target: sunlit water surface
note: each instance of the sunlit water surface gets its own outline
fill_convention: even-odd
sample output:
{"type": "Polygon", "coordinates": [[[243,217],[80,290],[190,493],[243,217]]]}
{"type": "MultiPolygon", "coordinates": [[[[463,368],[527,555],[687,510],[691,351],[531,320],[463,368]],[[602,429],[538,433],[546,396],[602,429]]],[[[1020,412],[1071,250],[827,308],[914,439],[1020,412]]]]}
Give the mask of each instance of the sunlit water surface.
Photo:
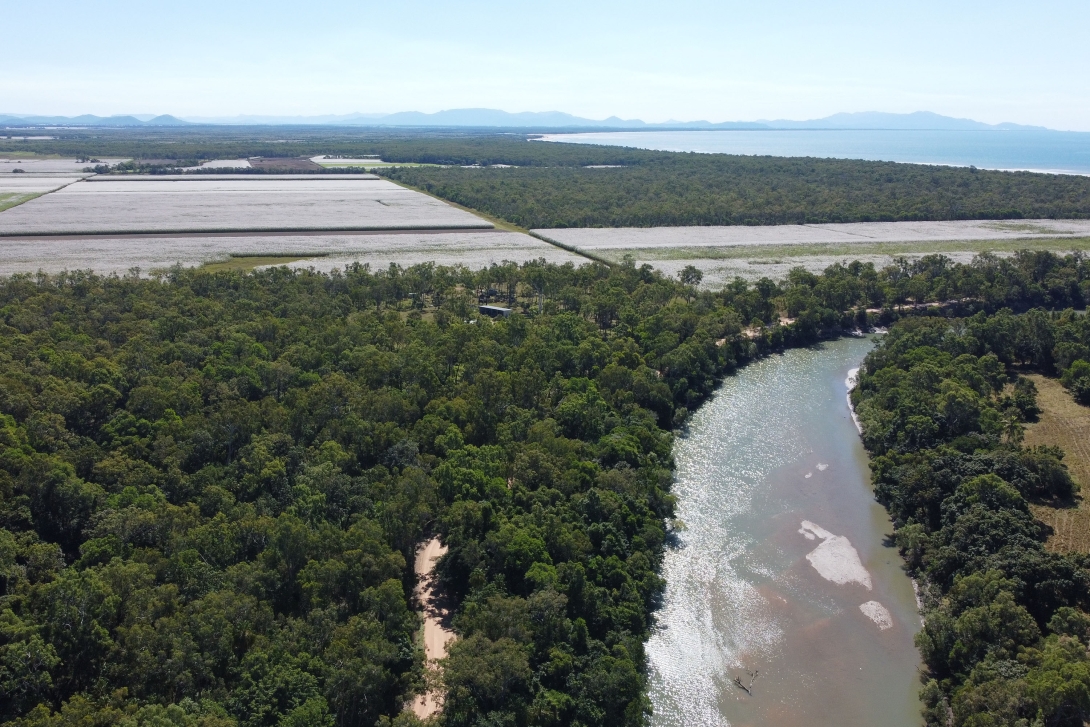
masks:
{"type": "Polygon", "coordinates": [[[765,359],[728,378],[718,393],[693,416],[687,433],[676,445],[678,516],[688,526],[665,559],[666,597],[648,646],[655,725],[900,727],[920,724],[918,656],[912,639],[920,624],[912,587],[896,550],[884,543],[892,528],[882,507],[873,500],[865,454],[846,401],[846,378],[873,346],[873,340],[849,338],[765,359]],[[734,684],[736,676],[752,691],[748,693],[734,684]]]}
{"type": "Polygon", "coordinates": [[[1090,133],[1081,132],[970,130],[705,130],[689,131],[594,132],[544,135],[544,140],[634,147],[667,151],[856,159],[959,166],[974,165],[983,169],[1021,170],[1090,175],[1090,133]]]}

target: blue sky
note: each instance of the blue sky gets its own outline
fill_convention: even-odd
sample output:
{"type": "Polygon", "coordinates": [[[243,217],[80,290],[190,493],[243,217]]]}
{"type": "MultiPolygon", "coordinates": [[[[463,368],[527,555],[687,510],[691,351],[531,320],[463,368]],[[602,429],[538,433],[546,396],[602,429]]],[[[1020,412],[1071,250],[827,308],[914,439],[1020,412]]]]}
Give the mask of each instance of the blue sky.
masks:
{"type": "Polygon", "coordinates": [[[485,107],[517,111],[563,110],[580,116],[722,121],[767,118],[815,118],[842,111],[930,111],[994,123],[1008,121],[1090,132],[1090,4],[1087,0],[859,2],[853,1],[802,2],[791,0],[628,2],[369,2],[117,1],[28,3],[23,0],[0,0],[4,31],[0,87],[0,112],[59,114],[171,113],[179,115],[315,114],[485,107]]]}

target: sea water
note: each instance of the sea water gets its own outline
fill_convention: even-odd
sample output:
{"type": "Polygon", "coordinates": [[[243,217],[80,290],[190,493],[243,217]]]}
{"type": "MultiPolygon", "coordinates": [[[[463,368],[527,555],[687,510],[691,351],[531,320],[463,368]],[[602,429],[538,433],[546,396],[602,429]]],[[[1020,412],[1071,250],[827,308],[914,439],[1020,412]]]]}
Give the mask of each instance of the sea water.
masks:
{"type": "Polygon", "coordinates": [[[727,379],[711,400],[697,411],[675,446],[678,517],[686,524],[664,560],[665,600],[648,646],[654,725],[783,727],[829,725],[841,727],[908,727],[920,724],[918,657],[912,638],[921,625],[913,590],[896,549],[886,542],[892,528],[884,509],[874,501],[866,458],[847,400],[847,379],[874,344],[872,339],[848,338],[763,359],[727,379]]]}
{"type": "Polygon", "coordinates": [[[986,130],[708,130],[690,131],[600,132],[545,135],[544,140],[633,147],[666,151],[857,159],[959,166],[975,166],[982,169],[1019,170],[1090,175],[1090,133],[1045,131],[986,130]]]}

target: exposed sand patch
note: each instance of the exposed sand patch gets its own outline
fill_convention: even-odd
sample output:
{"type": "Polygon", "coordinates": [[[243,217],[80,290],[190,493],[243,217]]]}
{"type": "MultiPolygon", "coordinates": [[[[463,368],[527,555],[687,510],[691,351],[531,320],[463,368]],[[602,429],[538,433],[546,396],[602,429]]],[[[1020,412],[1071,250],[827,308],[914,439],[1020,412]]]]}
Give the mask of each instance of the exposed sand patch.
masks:
{"type": "Polygon", "coordinates": [[[856,414],[851,398],[851,393],[858,384],[859,374],[859,367],[849,370],[847,379],[844,381],[847,389],[847,401],[853,422],[861,436],[863,432],[861,423],[856,414]]]}
{"type": "Polygon", "coordinates": [[[809,521],[803,521],[798,532],[810,539],[820,539],[824,541],[805,557],[822,577],[839,585],[857,583],[870,590],[872,586],[871,576],[863,565],[855,548],[846,537],[836,535],[809,521]]]}
{"type": "Polygon", "coordinates": [[[859,605],[859,608],[861,612],[877,624],[880,630],[887,630],[893,626],[892,617],[888,609],[879,602],[873,600],[859,605]]]}
{"type": "MultiPolygon", "coordinates": [[[[448,623],[450,615],[438,594],[433,573],[435,562],[447,552],[447,548],[436,537],[427,542],[423,547],[418,550],[415,562],[415,570],[418,580],[416,595],[423,607],[424,626],[423,637],[427,668],[434,672],[438,670],[438,661],[446,656],[447,645],[455,638],[455,634],[449,627],[448,623]]],[[[433,688],[421,695],[417,696],[412,705],[412,710],[417,717],[424,719],[442,710],[443,694],[433,688]]]]}

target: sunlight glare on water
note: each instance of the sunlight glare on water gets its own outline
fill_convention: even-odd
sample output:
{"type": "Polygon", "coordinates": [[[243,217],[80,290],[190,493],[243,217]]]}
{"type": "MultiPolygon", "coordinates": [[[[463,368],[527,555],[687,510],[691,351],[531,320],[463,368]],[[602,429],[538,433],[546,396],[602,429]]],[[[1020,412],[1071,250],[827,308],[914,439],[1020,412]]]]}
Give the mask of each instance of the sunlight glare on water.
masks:
{"type": "Polygon", "coordinates": [[[725,381],[719,392],[695,414],[676,447],[678,516],[687,526],[665,559],[666,597],[648,646],[654,713],[652,724],[671,727],[685,725],[913,725],[919,723],[917,656],[911,637],[919,626],[912,589],[895,550],[882,544],[891,525],[871,495],[866,460],[844,396],[847,371],[858,366],[873,341],[846,339],[760,361],[725,381]],[[752,690],[751,695],[733,683],[736,677],[752,690]]]}

